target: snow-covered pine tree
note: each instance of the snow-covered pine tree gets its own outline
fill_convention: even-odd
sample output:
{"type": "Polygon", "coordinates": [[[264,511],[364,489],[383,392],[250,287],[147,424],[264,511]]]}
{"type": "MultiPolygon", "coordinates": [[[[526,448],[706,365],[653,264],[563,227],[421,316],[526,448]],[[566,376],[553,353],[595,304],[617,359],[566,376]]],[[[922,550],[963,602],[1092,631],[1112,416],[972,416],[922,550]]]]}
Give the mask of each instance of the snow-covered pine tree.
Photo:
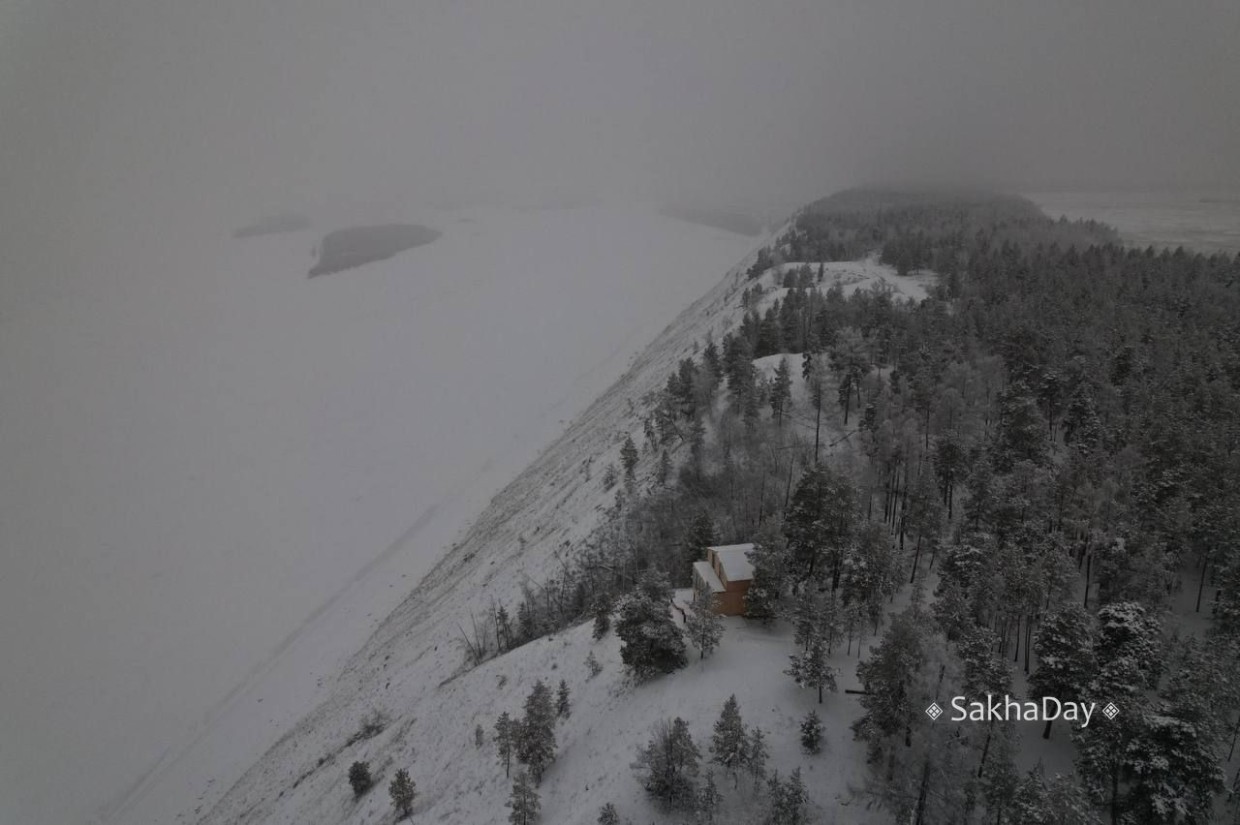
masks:
{"type": "Polygon", "coordinates": [[[715,724],[710,747],[711,761],[719,765],[733,777],[734,787],[737,785],[739,772],[747,763],[749,742],[736,698],[733,694],[725,701],[719,718],[715,724]]]}
{"type": "Polygon", "coordinates": [[[691,569],[693,563],[706,558],[707,548],[717,543],[717,535],[713,520],[708,512],[704,509],[698,511],[691,522],[681,542],[683,563],[686,570],[691,569]]]}
{"type": "Polygon", "coordinates": [[[828,664],[826,646],[826,641],[821,632],[820,626],[816,625],[808,641],[808,649],[791,656],[791,666],[784,672],[791,676],[799,686],[816,690],[819,704],[823,703],[824,689],[836,690],[835,670],[828,664]]]}
{"type": "Polygon", "coordinates": [[[700,660],[709,656],[718,645],[723,631],[722,620],[712,607],[713,594],[703,593],[693,599],[686,616],[686,631],[691,642],[699,650],[700,660]]]}
{"type": "Polygon", "coordinates": [[[587,656],[585,663],[590,674],[590,678],[598,676],[602,670],[602,666],[599,662],[593,651],[590,651],[587,656]]]}
{"type": "Polygon", "coordinates": [[[703,785],[698,794],[695,812],[697,822],[701,825],[713,825],[722,799],[722,795],[716,783],[713,771],[707,771],[703,785]]]}
{"type": "MultiPolygon", "coordinates": [[[[1033,648],[1038,660],[1038,667],[1029,677],[1029,694],[1031,699],[1039,700],[1047,696],[1055,697],[1063,701],[1078,701],[1094,676],[1093,635],[1089,616],[1079,606],[1072,604],[1044,620],[1037,630],[1033,648]]],[[[1053,720],[1047,720],[1042,738],[1049,739],[1053,720]]]]}
{"type": "Polygon", "coordinates": [[[782,427],[785,413],[790,409],[791,399],[791,373],[787,357],[785,357],[780,359],[771,387],[770,400],[773,415],[778,427],[782,427]]]}
{"type": "Polygon", "coordinates": [[[611,617],[612,605],[610,599],[601,595],[596,597],[593,608],[594,621],[593,626],[593,637],[596,641],[604,638],[611,628],[611,617]]]}
{"type": "Polygon", "coordinates": [[[753,726],[748,733],[748,743],[746,749],[745,769],[754,778],[755,788],[760,788],[762,783],[766,776],[766,770],[769,753],[764,733],[759,727],[753,726]]]}
{"type": "Polygon", "coordinates": [[[656,482],[661,486],[666,486],[671,475],[672,467],[670,456],[667,450],[663,450],[660,454],[659,462],[656,472],[656,482]]]}
{"type": "Polygon", "coordinates": [[[632,675],[639,680],[645,680],[661,673],[669,673],[682,667],[688,662],[682,633],[672,619],[670,611],[670,588],[663,574],[652,570],[643,575],[635,591],[626,597],[620,608],[616,631],[622,641],[621,658],[632,675]]]}
{"type": "Polygon", "coordinates": [[[821,719],[815,710],[811,710],[802,722],[800,729],[800,742],[806,753],[817,754],[821,752],[823,729],[823,725],[821,719]]]}
{"type": "Polygon", "coordinates": [[[751,618],[757,618],[767,622],[778,614],[783,593],[787,567],[787,553],[782,541],[755,543],[754,549],[746,555],[754,569],[750,586],[745,596],[746,615],[751,618]]]}
{"type": "Polygon", "coordinates": [[[525,704],[525,714],[520,724],[519,733],[516,743],[516,753],[518,760],[529,768],[530,776],[536,784],[540,783],[546,770],[555,758],[555,730],[556,715],[550,689],[540,679],[535,684],[525,704]]]}
{"type": "Polygon", "coordinates": [[[633,766],[640,776],[642,783],[648,794],[672,809],[693,809],[697,799],[696,777],[698,772],[699,752],[691,737],[686,721],[678,717],[670,721],[656,723],[652,737],[646,747],[639,750],[638,757],[633,766]]]}
{"type": "Polygon", "coordinates": [[[495,740],[498,756],[505,768],[505,776],[509,776],[512,757],[515,749],[517,730],[508,712],[504,711],[500,716],[495,725],[495,740]]]}
{"type": "Polygon", "coordinates": [[[597,821],[598,825],[620,825],[620,821],[617,809],[614,804],[609,802],[604,805],[601,809],[597,821]]]}
{"type": "Polygon", "coordinates": [[[631,436],[627,434],[621,449],[621,459],[626,478],[632,481],[635,477],[635,472],[639,457],[639,452],[631,436]]]}
{"type": "Polygon", "coordinates": [[[894,616],[878,646],[867,660],[858,665],[857,672],[865,693],[859,698],[865,714],[851,724],[854,735],[870,744],[871,761],[886,750],[890,738],[902,735],[907,746],[912,722],[924,709],[913,705],[913,685],[926,661],[923,635],[926,624],[925,617],[918,608],[912,607],[894,616]]]}
{"type": "Polygon", "coordinates": [[[393,805],[398,815],[398,819],[409,818],[412,814],[412,809],[416,794],[416,788],[407,770],[399,768],[389,786],[389,794],[393,805]]]}
{"type": "Polygon", "coordinates": [[[1039,765],[1029,772],[1020,782],[1011,800],[1011,805],[1008,811],[1009,821],[1021,825],[1102,825],[1102,820],[1098,817],[1091,804],[1073,778],[1058,775],[1048,781],[1039,765]]]}
{"type": "MultiPolygon", "coordinates": [[[[962,665],[964,695],[971,697],[981,697],[989,694],[999,696],[1009,694],[1011,686],[1011,676],[1005,659],[996,654],[998,642],[996,634],[988,628],[973,628],[962,637],[958,650],[962,665]]],[[[978,777],[983,776],[995,731],[996,720],[990,719],[987,724],[978,765],[978,777]]]]}
{"type": "Polygon", "coordinates": [[[511,825],[534,825],[538,820],[540,813],[540,800],[537,790],[526,773],[523,771],[518,773],[513,785],[509,800],[505,805],[511,809],[508,820],[511,825]]]}
{"type": "Polygon", "coordinates": [[[562,679],[559,684],[557,692],[557,704],[556,706],[557,714],[560,718],[567,719],[571,713],[571,706],[569,689],[566,681],[562,679]]]}
{"type": "Polygon", "coordinates": [[[762,825],[802,825],[808,821],[808,798],[799,766],[792,773],[787,781],[783,781],[777,771],[773,772],[767,782],[767,797],[766,812],[762,825]]]}

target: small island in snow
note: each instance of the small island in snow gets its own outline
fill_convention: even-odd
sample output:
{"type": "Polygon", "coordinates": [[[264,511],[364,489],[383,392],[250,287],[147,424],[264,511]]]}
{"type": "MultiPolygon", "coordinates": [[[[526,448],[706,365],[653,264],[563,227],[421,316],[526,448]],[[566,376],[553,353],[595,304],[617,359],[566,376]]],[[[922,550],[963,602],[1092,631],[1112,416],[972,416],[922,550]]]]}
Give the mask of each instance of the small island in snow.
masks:
{"type": "Polygon", "coordinates": [[[388,259],[408,249],[427,244],[437,239],[441,232],[424,226],[404,224],[389,224],[348,228],[332,231],[325,236],[318,248],[318,260],[308,273],[311,278],[358,267],[371,262],[388,259]]]}

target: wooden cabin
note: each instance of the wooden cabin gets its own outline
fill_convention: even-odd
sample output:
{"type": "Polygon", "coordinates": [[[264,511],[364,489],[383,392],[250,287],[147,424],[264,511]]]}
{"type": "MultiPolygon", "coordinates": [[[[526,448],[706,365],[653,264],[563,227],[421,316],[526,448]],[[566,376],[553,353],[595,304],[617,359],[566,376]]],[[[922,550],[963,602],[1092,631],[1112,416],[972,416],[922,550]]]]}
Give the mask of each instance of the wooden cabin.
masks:
{"type": "Polygon", "coordinates": [[[700,598],[705,594],[711,594],[715,611],[721,615],[736,616],[745,614],[745,597],[753,576],[753,568],[747,555],[755,546],[751,543],[707,548],[706,560],[695,562],[693,569],[693,586],[695,598],[700,598]]]}

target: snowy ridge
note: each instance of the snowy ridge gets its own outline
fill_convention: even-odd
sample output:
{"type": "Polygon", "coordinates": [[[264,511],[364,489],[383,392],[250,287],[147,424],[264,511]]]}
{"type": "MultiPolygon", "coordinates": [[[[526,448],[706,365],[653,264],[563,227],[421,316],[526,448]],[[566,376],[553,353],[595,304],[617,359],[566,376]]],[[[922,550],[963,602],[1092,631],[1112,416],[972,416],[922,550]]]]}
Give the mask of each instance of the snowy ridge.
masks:
{"type": "MultiPolygon", "coordinates": [[[[343,772],[355,757],[372,759],[372,769],[383,774],[385,759],[409,764],[421,795],[415,813],[432,809],[443,817],[440,822],[475,822],[452,813],[450,801],[466,790],[451,777],[428,776],[417,761],[431,751],[425,742],[459,729],[462,748],[470,737],[474,721],[444,717],[427,711],[442,698],[441,690],[462,672],[464,657],[458,641],[475,616],[483,616],[494,602],[513,605],[520,594],[522,581],[536,581],[558,565],[562,554],[589,535],[614,493],[603,489],[601,468],[616,459],[625,433],[640,431],[639,400],[647,393],[660,388],[679,360],[693,353],[710,332],[718,338],[739,318],[745,268],[752,263],[752,255],[736,266],[721,283],[687,309],[637,357],[623,377],[604,393],[536,461],[492,500],[462,539],[380,625],[328,688],[328,698],[277,742],[199,821],[204,823],[376,821],[359,806],[355,809],[342,780],[343,772]],[[382,736],[346,746],[364,717],[375,709],[393,720],[382,736]],[[584,463],[593,456],[592,476],[584,463]],[[417,751],[411,758],[405,740],[417,751]]],[[[387,816],[390,811],[384,794],[372,793],[373,800],[387,816]]],[[[448,707],[447,717],[464,709],[448,707]]]]}

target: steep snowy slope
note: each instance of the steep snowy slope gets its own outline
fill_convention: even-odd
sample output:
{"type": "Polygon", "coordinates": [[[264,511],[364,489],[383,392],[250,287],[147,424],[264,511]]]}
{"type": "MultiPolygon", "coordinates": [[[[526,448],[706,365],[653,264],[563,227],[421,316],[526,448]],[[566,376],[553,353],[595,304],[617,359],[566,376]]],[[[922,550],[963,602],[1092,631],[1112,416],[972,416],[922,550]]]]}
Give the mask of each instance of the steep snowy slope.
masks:
{"type": "MultiPolygon", "coordinates": [[[[464,538],[380,628],[344,671],[327,701],[288,733],[203,819],[204,823],[313,822],[374,822],[390,814],[382,792],[355,807],[342,780],[349,761],[366,757],[387,774],[412,763],[423,796],[417,810],[430,821],[469,823],[502,820],[504,792],[489,755],[473,752],[472,728],[506,709],[517,711],[531,680],[506,671],[506,666],[527,674],[542,669],[546,678],[560,678],[550,664],[530,660],[555,641],[538,642],[462,676],[461,631],[495,602],[513,604],[523,582],[539,580],[588,535],[614,494],[604,490],[597,469],[618,458],[625,432],[639,436],[643,395],[661,387],[679,360],[694,352],[709,332],[718,338],[739,319],[746,260],[686,311],[645,350],[619,382],[607,391],[544,453],[493,501],[464,538]],[[388,732],[372,740],[352,741],[364,717],[377,709],[392,718],[388,732]],[[591,457],[594,474],[585,469],[591,457]]],[[[882,279],[894,284],[894,273],[870,263],[836,265],[830,274],[854,289],[882,279]]],[[[642,728],[631,735],[644,738],[647,718],[668,710],[637,698],[618,700],[599,725],[620,724],[638,706],[642,728]]],[[[608,762],[591,761],[584,769],[612,777],[626,799],[633,797],[631,776],[610,763],[631,760],[631,736],[608,762]]],[[[591,821],[568,802],[574,788],[549,821],[591,821]]],[[[581,670],[584,651],[575,648],[564,657],[565,679],[581,670]]],[[[694,683],[679,682],[668,694],[672,709],[695,691],[694,683]]],[[[700,698],[715,714],[719,690],[703,692],[700,698]]],[[[787,653],[779,642],[767,652],[781,660],[787,653]]],[[[573,725],[588,725],[588,711],[573,725]]],[[[646,457],[640,472],[653,472],[646,457]]],[[[733,673],[730,681],[745,681],[743,674],[733,673]]],[[[734,633],[748,634],[738,622],[734,633]]],[[[577,801],[599,799],[587,793],[577,801]]]]}
{"type": "Polygon", "coordinates": [[[439,558],[471,517],[625,369],[626,360],[756,243],[751,239],[661,216],[654,209],[600,207],[566,210],[426,212],[342,215],[319,230],[238,240],[197,228],[101,237],[81,269],[47,273],[36,300],[10,295],[1,329],[0,532],[6,579],[23,585],[0,605],[0,645],[14,666],[0,682],[2,706],[23,709],[0,719],[0,742],[21,743],[23,757],[0,759],[0,821],[37,823],[82,822],[91,806],[113,795],[104,819],[117,823],[168,823],[200,794],[210,802],[329,691],[318,680],[336,671],[439,558]],[[321,232],[359,219],[420,222],[443,232],[435,242],[360,269],[306,280],[312,250],[321,232]],[[155,769],[135,781],[165,747],[155,769]]]}

